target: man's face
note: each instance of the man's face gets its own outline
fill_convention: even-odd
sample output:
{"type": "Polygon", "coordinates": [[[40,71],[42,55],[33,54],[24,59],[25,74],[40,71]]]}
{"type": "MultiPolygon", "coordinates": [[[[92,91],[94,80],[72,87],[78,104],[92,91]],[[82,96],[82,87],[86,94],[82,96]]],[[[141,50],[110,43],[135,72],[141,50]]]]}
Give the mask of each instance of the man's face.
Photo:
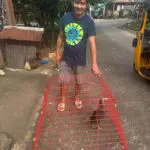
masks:
{"type": "Polygon", "coordinates": [[[73,5],[74,11],[77,16],[81,16],[86,12],[87,4],[86,0],[74,0],[73,5]]]}

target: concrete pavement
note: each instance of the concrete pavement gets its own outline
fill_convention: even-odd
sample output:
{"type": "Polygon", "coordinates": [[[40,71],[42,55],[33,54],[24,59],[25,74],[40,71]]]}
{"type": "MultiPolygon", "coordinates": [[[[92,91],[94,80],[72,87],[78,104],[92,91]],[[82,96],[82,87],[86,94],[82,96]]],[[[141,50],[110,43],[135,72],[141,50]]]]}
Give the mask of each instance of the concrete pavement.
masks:
{"type": "MultiPolygon", "coordinates": [[[[129,20],[114,21],[109,21],[100,21],[96,23],[97,33],[98,62],[102,72],[103,76],[114,94],[118,101],[118,107],[121,113],[121,118],[129,146],[129,150],[150,150],[150,143],[149,145],[150,138],[150,132],[149,128],[150,124],[150,119],[149,115],[150,111],[150,84],[146,81],[142,79],[132,70],[133,60],[133,49],[131,45],[134,34],[121,30],[116,27],[129,20]]],[[[0,131],[4,131],[10,135],[14,142],[21,140],[24,136],[27,130],[28,122],[30,122],[33,111],[37,102],[43,91],[43,83],[45,79],[45,76],[38,75],[27,73],[16,73],[10,72],[5,76],[0,78],[0,131]]],[[[88,64],[90,64],[90,59],[88,54],[88,64]]]]}
{"type": "MultiPolygon", "coordinates": [[[[44,81],[46,81],[47,77],[48,76],[43,76],[39,74],[31,72],[14,72],[6,71],[6,75],[1,77],[0,78],[0,141],[4,140],[3,141],[2,143],[4,143],[8,145],[6,149],[10,146],[13,146],[8,144],[13,144],[19,141],[22,141],[26,135],[28,130],[29,130],[30,126],[29,126],[33,118],[34,113],[40,98],[43,92],[44,88],[44,81]],[[5,136],[8,135],[7,137],[5,136]]],[[[2,150],[2,146],[1,149],[2,150]]]]}
{"type": "Polygon", "coordinates": [[[132,67],[133,67],[133,61],[134,57],[133,55],[132,40],[135,35],[126,31],[122,31],[116,27],[123,22],[118,23],[104,21],[97,23],[97,30],[98,32],[97,37],[98,59],[99,65],[106,80],[114,94],[117,98],[118,102],[118,106],[121,113],[121,116],[127,139],[129,146],[129,150],[150,150],[150,128],[149,130],[150,124],[150,84],[146,81],[138,76],[134,71],[132,67]]]}

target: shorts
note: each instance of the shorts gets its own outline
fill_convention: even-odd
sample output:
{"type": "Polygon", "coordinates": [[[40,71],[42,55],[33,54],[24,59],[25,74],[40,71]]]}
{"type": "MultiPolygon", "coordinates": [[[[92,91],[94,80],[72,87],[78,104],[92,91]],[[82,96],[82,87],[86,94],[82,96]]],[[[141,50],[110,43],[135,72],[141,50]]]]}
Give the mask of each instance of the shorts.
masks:
{"type": "Polygon", "coordinates": [[[61,61],[59,69],[59,83],[69,84],[75,81],[77,85],[78,84],[83,84],[84,80],[83,74],[82,73],[84,72],[85,68],[85,66],[73,66],[68,64],[64,61],[61,61]]]}

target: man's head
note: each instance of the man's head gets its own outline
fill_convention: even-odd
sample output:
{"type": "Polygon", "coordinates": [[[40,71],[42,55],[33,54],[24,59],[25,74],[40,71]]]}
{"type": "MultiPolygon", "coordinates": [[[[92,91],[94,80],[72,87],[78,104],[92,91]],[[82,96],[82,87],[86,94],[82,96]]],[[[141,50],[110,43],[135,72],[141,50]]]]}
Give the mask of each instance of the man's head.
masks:
{"type": "Polygon", "coordinates": [[[89,0],[73,0],[73,7],[75,15],[79,17],[85,14],[87,7],[87,1],[89,0]]]}

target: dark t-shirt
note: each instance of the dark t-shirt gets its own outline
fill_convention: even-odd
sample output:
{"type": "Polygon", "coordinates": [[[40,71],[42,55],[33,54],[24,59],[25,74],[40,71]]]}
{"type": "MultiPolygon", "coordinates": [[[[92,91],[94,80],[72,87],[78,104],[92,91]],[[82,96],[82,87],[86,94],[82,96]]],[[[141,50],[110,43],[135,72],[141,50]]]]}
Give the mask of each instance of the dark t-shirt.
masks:
{"type": "Polygon", "coordinates": [[[66,61],[68,64],[80,66],[85,66],[86,64],[86,54],[87,40],[89,36],[96,35],[96,33],[95,24],[91,16],[85,14],[85,15],[80,18],[76,18],[74,14],[71,12],[70,12],[63,16],[60,22],[60,29],[64,34],[64,51],[62,60],[66,61]]]}

